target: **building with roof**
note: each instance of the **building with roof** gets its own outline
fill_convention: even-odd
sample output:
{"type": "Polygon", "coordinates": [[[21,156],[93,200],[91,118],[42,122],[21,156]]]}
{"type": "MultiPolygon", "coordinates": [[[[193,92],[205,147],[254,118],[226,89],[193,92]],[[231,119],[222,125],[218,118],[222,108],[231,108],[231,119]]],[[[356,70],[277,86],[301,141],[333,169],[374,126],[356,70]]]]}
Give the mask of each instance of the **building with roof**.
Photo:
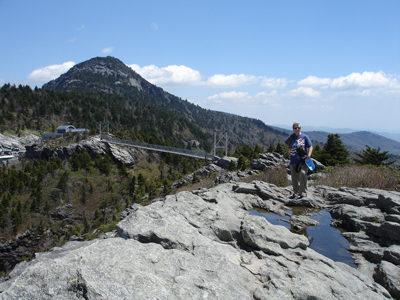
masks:
{"type": "Polygon", "coordinates": [[[89,130],[85,128],[76,128],[72,125],[62,125],[57,128],[57,133],[46,133],[42,134],[42,140],[45,140],[55,136],[61,136],[69,132],[74,132],[81,133],[81,134],[89,130]]]}
{"type": "Polygon", "coordinates": [[[76,130],[76,128],[72,125],[62,125],[57,128],[57,133],[64,134],[71,131],[76,130]]]}

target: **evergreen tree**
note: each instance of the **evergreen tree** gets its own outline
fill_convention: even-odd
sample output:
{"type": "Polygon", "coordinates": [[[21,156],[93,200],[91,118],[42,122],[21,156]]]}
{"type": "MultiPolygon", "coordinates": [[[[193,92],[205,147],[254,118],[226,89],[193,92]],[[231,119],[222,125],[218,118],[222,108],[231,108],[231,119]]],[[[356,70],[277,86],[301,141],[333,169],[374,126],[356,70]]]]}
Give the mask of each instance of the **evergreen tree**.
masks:
{"type": "Polygon", "coordinates": [[[171,190],[170,184],[167,179],[164,179],[163,184],[163,195],[165,196],[169,194],[171,190]]]}
{"type": "Polygon", "coordinates": [[[232,171],[237,170],[238,168],[236,161],[232,160],[230,161],[229,170],[232,171]]]}
{"type": "Polygon", "coordinates": [[[263,147],[257,144],[256,144],[253,151],[254,155],[255,156],[251,158],[258,158],[260,153],[264,153],[265,152],[263,147]]]}
{"type": "Polygon", "coordinates": [[[84,223],[84,227],[83,231],[84,233],[88,233],[90,231],[91,227],[91,225],[87,217],[85,215],[84,223]]]}
{"type": "Polygon", "coordinates": [[[141,186],[145,184],[145,179],[143,175],[141,174],[143,173],[139,173],[137,180],[139,186],[141,186]]]}
{"type": "Polygon", "coordinates": [[[129,183],[128,187],[128,191],[129,195],[133,195],[135,192],[136,181],[136,177],[134,175],[129,183]]]}
{"type": "Polygon", "coordinates": [[[12,226],[14,233],[17,233],[18,228],[21,223],[21,218],[18,214],[17,210],[14,208],[12,208],[11,214],[12,226]]]}
{"type": "Polygon", "coordinates": [[[90,171],[90,170],[92,166],[92,161],[90,156],[86,149],[83,149],[79,155],[80,164],[80,168],[84,169],[88,171],[90,171]]]}
{"type": "Polygon", "coordinates": [[[111,171],[111,158],[107,155],[106,155],[103,157],[102,158],[100,154],[97,154],[94,165],[98,168],[101,173],[108,175],[111,171]]]}
{"type": "Polygon", "coordinates": [[[276,147],[271,143],[268,148],[267,151],[269,153],[277,152],[276,151],[276,147]]]}
{"type": "Polygon", "coordinates": [[[319,144],[316,144],[313,148],[312,156],[315,160],[320,161],[321,161],[321,157],[323,149],[321,148],[319,144]]]}
{"type": "Polygon", "coordinates": [[[238,161],[237,166],[239,170],[244,171],[246,168],[246,160],[243,155],[240,155],[238,161]]]}
{"type": "Polygon", "coordinates": [[[81,196],[80,200],[82,204],[86,204],[87,199],[87,195],[85,185],[83,184],[81,188],[81,196]]]}
{"type": "Polygon", "coordinates": [[[350,161],[348,157],[349,153],[343,144],[338,134],[329,134],[327,141],[324,145],[319,161],[326,166],[332,166],[339,165],[350,164],[350,161]]]}
{"type": "Polygon", "coordinates": [[[70,163],[73,170],[75,171],[79,170],[81,166],[79,154],[76,152],[74,152],[72,156],[69,159],[69,163],[70,163]]]}
{"type": "Polygon", "coordinates": [[[62,189],[60,190],[64,193],[67,191],[68,185],[69,174],[68,171],[65,171],[61,176],[59,181],[57,185],[57,188],[62,189]]]}
{"type": "Polygon", "coordinates": [[[388,151],[380,152],[380,148],[376,149],[371,149],[367,144],[366,146],[367,148],[360,153],[355,153],[355,155],[359,157],[359,159],[355,158],[354,161],[359,164],[364,165],[386,166],[387,166],[393,163],[395,161],[384,162],[387,161],[390,157],[390,155],[388,155],[388,151]]]}
{"type": "Polygon", "coordinates": [[[282,155],[287,159],[289,158],[289,152],[287,146],[282,143],[278,142],[276,149],[276,151],[274,151],[282,155]]]}

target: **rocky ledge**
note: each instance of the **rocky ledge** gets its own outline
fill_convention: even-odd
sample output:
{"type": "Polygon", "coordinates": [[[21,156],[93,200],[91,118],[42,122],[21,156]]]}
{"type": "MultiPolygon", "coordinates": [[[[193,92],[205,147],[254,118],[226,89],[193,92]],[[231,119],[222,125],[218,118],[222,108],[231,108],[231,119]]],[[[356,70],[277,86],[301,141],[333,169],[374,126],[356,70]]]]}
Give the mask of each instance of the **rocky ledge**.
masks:
{"type": "Polygon", "coordinates": [[[59,147],[45,146],[40,145],[40,143],[36,143],[26,146],[26,159],[42,159],[49,160],[50,158],[57,157],[63,160],[71,157],[76,152],[80,153],[84,149],[88,152],[91,157],[95,158],[97,154],[103,155],[108,154],[117,161],[130,167],[131,167],[137,162],[137,153],[135,149],[127,147],[122,147],[109,143],[101,141],[99,137],[92,137],[78,143],[70,144],[66,146],[59,147]]]}
{"type": "Polygon", "coordinates": [[[226,183],[207,190],[184,192],[157,200],[145,207],[135,204],[121,214],[121,220],[117,226],[118,237],[81,242],[71,242],[45,253],[37,253],[34,260],[18,264],[7,281],[0,285],[2,299],[229,299],[387,299],[399,296],[399,247],[396,232],[391,235],[386,233],[399,227],[400,193],[365,189],[333,189],[326,187],[312,188],[307,198],[289,200],[290,188],[281,188],[262,182],[248,183],[226,183]],[[336,223],[355,230],[347,235],[355,241],[352,247],[359,269],[330,259],[309,248],[309,241],[305,236],[292,233],[284,227],[270,224],[265,218],[249,214],[248,210],[257,207],[283,214],[293,204],[330,209],[337,219],[336,223]]]}
{"type": "Polygon", "coordinates": [[[22,137],[13,136],[9,137],[4,135],[0,133],[0,148],[8,148],[6,149],[18,148],[22,149],[29,145],[30,145],[36,142],[40,141],[40,137],[37,136],[32,134],[22,137]]]}

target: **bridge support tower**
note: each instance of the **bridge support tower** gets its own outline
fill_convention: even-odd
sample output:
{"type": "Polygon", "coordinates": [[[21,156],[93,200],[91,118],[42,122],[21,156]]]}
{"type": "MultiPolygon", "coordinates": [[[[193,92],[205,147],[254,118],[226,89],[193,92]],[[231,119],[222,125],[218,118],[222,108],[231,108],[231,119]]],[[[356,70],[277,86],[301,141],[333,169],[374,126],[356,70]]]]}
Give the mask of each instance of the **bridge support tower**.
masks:
{"type": "Polygon", "coordinates": [[[214,158],[216,155],[216,150],[219,149],[225,149],[225,156],[227,156],[228,144],[228,130],[216,130],[215,128],[214,133],[214,158]]]}
{"type": "Polygon", "coordinates": [[[107,129],[107,137],[109,137],[109,127],[110,123],[107,121],[106,123],[105,119],[102,123],[102,121],[99,122],[100,130],[100,140],[102,140],[103,136],[104,129],[107,129]]]}

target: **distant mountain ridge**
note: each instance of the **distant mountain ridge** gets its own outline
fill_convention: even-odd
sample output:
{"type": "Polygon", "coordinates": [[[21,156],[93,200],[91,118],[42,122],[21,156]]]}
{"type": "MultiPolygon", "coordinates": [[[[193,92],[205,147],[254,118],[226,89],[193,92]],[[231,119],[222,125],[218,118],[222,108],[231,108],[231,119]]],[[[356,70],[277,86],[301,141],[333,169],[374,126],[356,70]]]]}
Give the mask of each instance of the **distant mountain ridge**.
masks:
{"type": "MultiPolygon", "coordinates": [[[[345,146],[350,150],[356,151],[360,151],[360,148],[365,149],[367,145],[375,149],[379,148],[383,151],[389,151],[391,154],[400,155],[400,143],[391,139],[382,136],[377,134],[366,131],[361,131],[345,134],[339,134],[342,141],[345,146]]],[[[304,132],[312,139],[323,142],[326,142],[329,133],[324,132],[312,131],[310,132],[304,132]]]]}
{"type": "MultiPolygon", "coordinates": [[[[361,130],[352,129],[350,128],[335,128],[323,126],[311,126],[307,125],[303,127],[307,131],[315,131],[331,133],[344,134],[354,133],[357,132],[361,132],[361,130]]],[[[373,130],[362,130],[363,131],[371,132],[372,133],[400,142],[400,133],[390,132],[381,132],[373,130]]],[[[273,127],[284,129],[291,130],[291,125],[278,124],[274,124],[273,127]]]]}
{"type": "MultiPolygon", "coordinates": [[[[382,152],[383,151],[389,151],[390,154],[396,155],[400,155],[400,142],[394,140],[383,136],[378,134],[367,131],[353,131],[350,133],[342,133],[336,132],[340,137],[343,143],[347,149],[358,152],[366,148],[366,144],[367,145],[374,149],[380,148],[382,152]]],[[[323,131],[301,131],[306,134],[315,142],[322,143],[326,142],[329,134],[331,133],[323,131]]],[[[290,134],[292,131],[288,129],[280,128],[288,134],[290,134]]]]}

